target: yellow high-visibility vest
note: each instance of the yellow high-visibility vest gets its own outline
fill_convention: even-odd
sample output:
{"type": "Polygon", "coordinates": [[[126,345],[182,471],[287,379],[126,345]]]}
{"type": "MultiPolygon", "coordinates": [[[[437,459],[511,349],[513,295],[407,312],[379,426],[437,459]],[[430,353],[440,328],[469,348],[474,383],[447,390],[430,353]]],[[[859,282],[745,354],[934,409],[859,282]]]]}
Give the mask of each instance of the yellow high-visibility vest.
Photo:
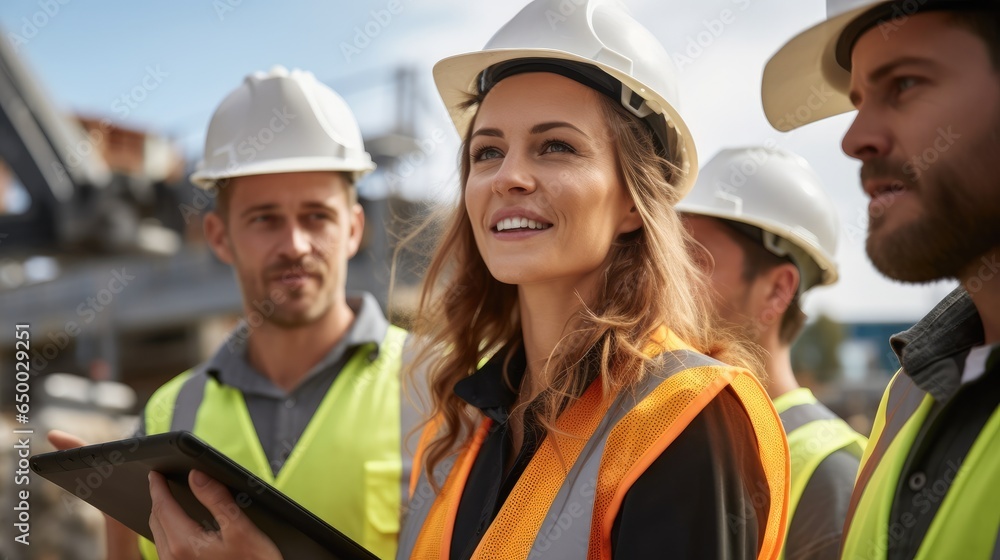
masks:
{"type": "MultiPolygon", "coordinates": [[[[396,552],[402,504],[408,473],[404,473],[405,452],[401,441],[414,426],[404,426],[402,387],[400,376],[402,350],[407,332],[390,324],[376,359],[370,362],[371,345],[357,349],[339,373],[288,458],[275,477],[257,435],[243,396],[239,390],[207,377],[193,424],[193,433],[381,558],[393,558],[396,552]]],[[[171,431],[180,390],[193,373],[189,371],[166,384],[153,395],[146,407],[145,422],[147,435],[171,431]]],[[[140,537],[140,548],[145,558],[157,558],[154,543],[140,537]]]]}
{"type": "MultiPolygon", "coordinates": [[[[842,555],[843,560],[885,560],[894,529],[889,521],[899,479],[913,444],[934,403],[933,397],[916,386],[910,377],[899,371],[890,383],[879,406],[870,440],[863,459],[849,514],[842,555]]],[[[916,554],[915,560],[961,559],[966,560],[990,560],[1000,557],[1000,486],[997,482],[1000,471],[1000,408],[991,415],[959,467],[948,475],[951,480],[937,481],[946,483],[941,501],[916,554]]]]}
{"type": "MultiPolygon", "coordinates": [[[[824,460],[837,451],[844,450],[861,459],[868,440],[852,429],[846,422],[839,418],[803,418],[798,421],[789,418],[789,411],[801,406],[806,407],[819,404],[812,392],[807,388],[802,387],[788,392],[774,399],[774,405],[782,419],[787,434],[790,456],[791,478],[788,523],[788,528],[792,528],[792,522],[807,486],[815,471],[824,460]]],[[[783,545],[781,558],[785,558],[785,549],[783,545]]]]}

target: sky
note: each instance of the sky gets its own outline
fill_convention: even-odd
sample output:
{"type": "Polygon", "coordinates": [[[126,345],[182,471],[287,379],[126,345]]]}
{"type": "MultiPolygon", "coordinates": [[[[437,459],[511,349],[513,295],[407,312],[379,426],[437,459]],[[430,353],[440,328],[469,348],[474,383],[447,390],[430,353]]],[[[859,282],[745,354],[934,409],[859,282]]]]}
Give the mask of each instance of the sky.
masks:
{"type": "MultiPolygon", "coordinates": [[[[431,67],[442,57],[481,49],[492,34],[526,4],[526,0],[370,0],[336,1],[300,0],[176,0],[160,2],[57,0],[21,0],[0,3],[1,30],[61,109],[112,120],[124,126],[147,129],[173,138],[190,158],[197,158],[213,108],[249,73],[279,65],[307,69],[346,97],[367,137],[389,131],[398,112],[392,78],[400,67],[412,69],[416,77],[416,134],[430,152],[390,187],[378,178],[361,190],[374,197],[392,190],[407,197],[453,197],[457,191],[455,168],[458,138],[432,84],[431,67]]],[[[797,33],[825,17],[824,0],[624,0],[634,16],[653,32],[678,64],[681,93],[680,112],[691,129],[703,164],[722,148],[769,144],[803,155],[820,175],[838,211],[841,232],[837,255],[841,279],[836,285],[812,290],[803,301],[807,314],[825,313],[840,321],[916,321],[955,286],[953,281],[918,287],[891,282],[874,270],[863,251],[868,203],[858,181],[859,164],[842,153],[839,142],[854,116],[845,114],[786,133],[775,132],[766,122],[760,104],[761,71],[769,56],[797,33]]]]}

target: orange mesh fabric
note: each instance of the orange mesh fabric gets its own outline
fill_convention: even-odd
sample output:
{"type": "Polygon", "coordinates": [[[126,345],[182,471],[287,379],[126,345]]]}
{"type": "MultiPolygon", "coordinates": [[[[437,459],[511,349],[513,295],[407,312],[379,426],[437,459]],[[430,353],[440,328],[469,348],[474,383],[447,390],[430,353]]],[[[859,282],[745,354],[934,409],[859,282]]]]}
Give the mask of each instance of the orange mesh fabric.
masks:
{"type": "Polygon", "coordinates": [[[625,494],[634,482],[700,412],[728,383],[733,374],[728,368],[700,367],[686,370],[666,380],[632,410],[613,428],[606,445],[598,477],[588,559],[611,558],[611,530],[625,494]]]}
{"type": "Polygon", "coordinates": [[[733,380],[732,385],[741,399],[754,427],[757,438],[759,452],[771,495],[770,507],[765,536],[758,558],[762,560],[773,560],[779,557],[786,532],[790,484],[790,460],[786,434],[781,426],[779,417],[770,399],[757,379],[746,371],[733,380]]]}
{"type": "Polygon", "coordinates": [[[472,440],[457,460],[447,477],[440,493],[435,500],[417,539],[411,558],[422,559],[439,558],[443,560],[449,560],[451,539],[461,495],[476,457],[488,432],[491,422],[487,420],[480,425],[472,440]]]}
{"type": "Polygon", "coordinates": [[[607,560],[612,557],[611,534],[614,522],[626,494],[633,484],[719,392],[730,383],[748,411],[757,436],[762,461],[771,494],[771,502],[766,532],[759,559],[776,558],[780,549],[778,545],[783,537],[788,490],[788,459],[787,444],[776,413],[763,389],[747,371],[726,367],[698,367],[689,369],[665,381],[621,420],[612,430],[603,455],[595,495],[594,514],[588,558],[592,560],[607,560]]]}
{"type": "Polygon", "coordinates": [[[478,546],[473,558],[479,560],[507,560],[527,557],[545,517],[565,479],[567,473],[600,423],[610,405],[610,400],[602,399],[600,383],[594,382],[580,399],[568,408],[557,421],[557,427],[563,434],[548,434],[541,444],[478,546]]]}

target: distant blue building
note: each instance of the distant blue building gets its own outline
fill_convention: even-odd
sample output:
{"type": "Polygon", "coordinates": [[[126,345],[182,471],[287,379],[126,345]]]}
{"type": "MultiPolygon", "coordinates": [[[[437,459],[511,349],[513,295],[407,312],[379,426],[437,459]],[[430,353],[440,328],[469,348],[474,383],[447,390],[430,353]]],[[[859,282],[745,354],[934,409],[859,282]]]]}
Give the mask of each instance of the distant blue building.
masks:
{"type": "Polygon", "coordinates": [[[844,325],[845,340],[841,352],[851,348],[870,348],[867,363],[867,371],[858,372],[849,370],[849,365],[846,361],[842,361],[845,378],[856,379],[870,377],[871,373],[880,372],[891,375],[899,369],[900,365],[889,344],[890,337],[906,330],[911,327],[913,323],[856,323],[844,325]]]}

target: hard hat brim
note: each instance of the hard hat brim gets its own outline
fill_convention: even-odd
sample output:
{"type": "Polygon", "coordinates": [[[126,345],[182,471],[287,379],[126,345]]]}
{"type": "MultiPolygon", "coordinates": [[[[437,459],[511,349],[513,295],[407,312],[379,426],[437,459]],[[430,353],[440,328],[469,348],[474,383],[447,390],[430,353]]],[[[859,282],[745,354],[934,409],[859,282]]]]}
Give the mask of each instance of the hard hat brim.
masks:
{"type": "Polygon", "coordinates": [[[791,242],[808,254],[821,271],[821,277],[818,285],[830,285],[837,282],[839,275],[836,264],[829,259],[814,241],[775,221],[755,218],[751,216],[738,216],[713,208],[681,201],[676,208],[679,213],[697,215],[744,223],[772,233],[791,242]]]}
{"type": "Polygon", "coordinates": [[[549,58],[577,62],[598,67],[641,96],[654,111],[665,116],[668,125],[674,129],[681,144],[679,151],[681,160],[678,164],[685,174],[684,179],[675,185],[681,196],[687,195],[695,183],[699,169],[695,144],[689,129],[673,105],[656,92],[649,89],[631,76],[615,68],[594,60],[560,50],[531,48],[527,49],[493,49],[456,55],[441,60],[433,67],[433,75],[437,89],[461,138],[465,139],[476,108],[463,108],[467,100],[478,91],[477,78],[482,71],[496,64],[512,60],[531,58],[549,58]]]}
{"type": "Polygon", "coordinates": [[[867,5],[849,11],[816,25],[794,37],[773,55],[764,68],[761,93],[764,113],[772,126],[779,131],[786,132],[818,120],[855,110],[848,96],[851,74],[836,61],[836,49],[839,39],[851,22],[874,7],[867,5]]]}
{"type": "Polygon", "coordinates": [[[264,161],[243,165],[222,173],[198,170],[191,174],[190,181],[198,187],[204,189],[212,188],[216,181],[243,176],[303,172],[329,171],[334,172],[338,171],[355,173],[355,178],[359,179],[376,169],[376,164],[371,162],[365,167],[339,159],[322,157],[303,157],[301,158],[286,158],[276,161],[264,161]]]}

